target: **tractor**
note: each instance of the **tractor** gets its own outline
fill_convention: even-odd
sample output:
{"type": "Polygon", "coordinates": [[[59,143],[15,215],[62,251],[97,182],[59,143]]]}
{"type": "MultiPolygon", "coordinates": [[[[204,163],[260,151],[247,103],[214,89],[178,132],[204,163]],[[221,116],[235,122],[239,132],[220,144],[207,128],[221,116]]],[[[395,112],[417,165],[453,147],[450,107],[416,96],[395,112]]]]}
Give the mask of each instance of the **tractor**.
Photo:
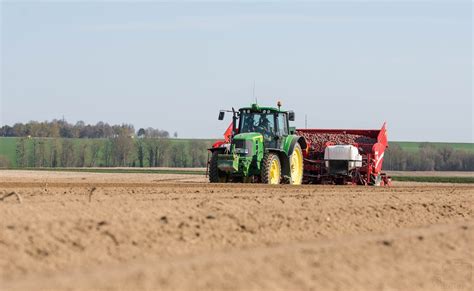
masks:
{"type": "Polygon", "coordinates": [[[277,102],[277,107],[261,107],[257,104],[235,110],[221,110],[218,119],[223,120],[226,112],[232,113],[232,122],[226,133],[226,141],[219,142],[209,149],[211,155],[208,165],[209,179],[211,183],[242,182],[247,183],[281,184],[301,184],[303,180],[303,152],[308,148],[305,138],[295,134],[295,128],[288,123],[296,118],[294,112],[281,110],[281,103],[277,102]]]}

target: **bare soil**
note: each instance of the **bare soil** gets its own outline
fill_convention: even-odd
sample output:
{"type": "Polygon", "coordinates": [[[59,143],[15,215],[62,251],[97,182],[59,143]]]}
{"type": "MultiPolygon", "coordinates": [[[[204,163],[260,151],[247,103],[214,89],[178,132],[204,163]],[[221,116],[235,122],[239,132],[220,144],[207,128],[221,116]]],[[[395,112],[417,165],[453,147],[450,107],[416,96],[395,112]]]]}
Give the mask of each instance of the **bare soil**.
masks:
{"type": "Polygon", "coordinates": [[[188,175],[63,173],[24,171],[0,171],[0,290],[223,290],[473,290],[474,222],[472,215],[474,186],[467,185],[399,183],[385,188],[342,186],[277,186],[238,184],[208,184],[203,176],[188,175]]]}

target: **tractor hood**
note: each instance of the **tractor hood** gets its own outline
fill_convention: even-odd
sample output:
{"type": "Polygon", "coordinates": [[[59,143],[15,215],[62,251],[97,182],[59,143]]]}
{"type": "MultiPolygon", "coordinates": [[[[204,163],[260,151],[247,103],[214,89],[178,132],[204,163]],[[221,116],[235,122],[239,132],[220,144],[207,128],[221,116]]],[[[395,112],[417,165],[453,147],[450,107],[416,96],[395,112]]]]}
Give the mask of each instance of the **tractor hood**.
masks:
{"type": "Polygon", "coordinates": [[[236,140],[259,140],[263,141],[263,135],[259,133],[243,133],[235,135],[233,139],[236,140]]]}

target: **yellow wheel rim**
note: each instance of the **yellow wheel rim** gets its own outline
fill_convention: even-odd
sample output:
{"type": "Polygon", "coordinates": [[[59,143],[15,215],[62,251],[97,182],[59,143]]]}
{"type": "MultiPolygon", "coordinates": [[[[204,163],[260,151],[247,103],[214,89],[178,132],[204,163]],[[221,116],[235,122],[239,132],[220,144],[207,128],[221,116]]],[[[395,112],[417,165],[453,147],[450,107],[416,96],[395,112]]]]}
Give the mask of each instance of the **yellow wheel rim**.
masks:
{"type": "Polygon", "coordinates": [[[301,150],[299,147],[296,147],[291,157],[291,183],[294,184],[300,184],[302,183],[303,171],[303,158],[301,150]]]}
{"type": "Polygon", "coordinates": [[[280,165],[277,160],[273,160],[271,163],[270,170],[270,184],[279,184],[280,180],[280,173],[281,173],[280,169],[280,165]]]}

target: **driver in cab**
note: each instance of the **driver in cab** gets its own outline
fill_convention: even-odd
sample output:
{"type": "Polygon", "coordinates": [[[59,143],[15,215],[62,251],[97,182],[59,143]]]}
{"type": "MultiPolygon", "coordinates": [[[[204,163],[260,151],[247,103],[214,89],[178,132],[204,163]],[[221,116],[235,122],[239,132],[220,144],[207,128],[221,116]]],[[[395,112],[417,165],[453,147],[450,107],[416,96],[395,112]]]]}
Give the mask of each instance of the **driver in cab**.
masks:
{"type": "Polygon", "coordinates": [[[256,131],[262,134],[266,140],[270,139],[271,137],[272,129],[270,125],[270,123],[267,117],[267,115],[261,115],[260,118],[259,122],[256,128],[256,131]]]}

